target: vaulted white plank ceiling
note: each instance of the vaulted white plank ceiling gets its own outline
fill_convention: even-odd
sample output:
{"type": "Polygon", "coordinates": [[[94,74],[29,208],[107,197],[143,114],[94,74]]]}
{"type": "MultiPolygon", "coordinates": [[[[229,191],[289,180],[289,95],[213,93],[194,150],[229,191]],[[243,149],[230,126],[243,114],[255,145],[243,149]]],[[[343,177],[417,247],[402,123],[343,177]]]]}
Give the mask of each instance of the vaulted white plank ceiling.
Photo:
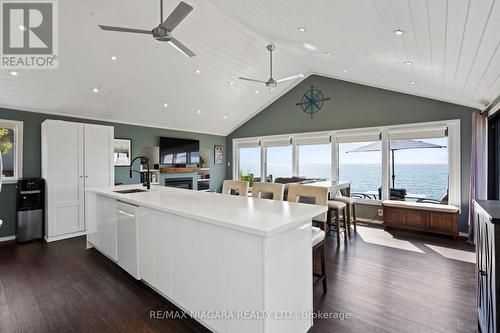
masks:
{"type": "MultiPolygon", "coordinates": [[[[159,2],[154,0],[141,1],[131,0],[59,0],[59,69],[50,71],[19,71],[19,76],[12,76],[5,70],[0,71],[0,106],[10,108],[225,135],[280,96],[299,81],[287,82],[272,91],[256,83],[239,81],[239,75],[268,80],[268,56],[265,46],[269,43],[275,44],[275,79],[299,73],[317,73],[346,80],[451,102],[482,109],[500,93],[500,2],[492,0],[267,0],[185,0],[195,8],[175,30],[175,36],[198,54],[193,58],[187,58],[167,44],[158,42],[150,36],[100,31],[98,24],[151,29],[159,23],[159,2]],[[402,35],[395,35],[396,28],[405,31],[402,35]]],[[[179,1],[165,0],[165,17],[176,7],[179,1]]]]}

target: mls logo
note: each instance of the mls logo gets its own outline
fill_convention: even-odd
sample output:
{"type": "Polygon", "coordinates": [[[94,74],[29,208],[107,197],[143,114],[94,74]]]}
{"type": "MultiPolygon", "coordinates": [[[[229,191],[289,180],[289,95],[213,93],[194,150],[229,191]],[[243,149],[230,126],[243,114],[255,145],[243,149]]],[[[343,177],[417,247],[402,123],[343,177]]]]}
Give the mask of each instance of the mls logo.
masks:
{"type": "Polygon", "coordinates": [[[57,32],[57,2],[49,0],[34,0],[27,2],[8,0],[3,0],[1,3],[2,32],[1,33],[1,68],[37,69],[53,69],[57,68],[58,60],[56,53],[58,49],[57,32]]]}

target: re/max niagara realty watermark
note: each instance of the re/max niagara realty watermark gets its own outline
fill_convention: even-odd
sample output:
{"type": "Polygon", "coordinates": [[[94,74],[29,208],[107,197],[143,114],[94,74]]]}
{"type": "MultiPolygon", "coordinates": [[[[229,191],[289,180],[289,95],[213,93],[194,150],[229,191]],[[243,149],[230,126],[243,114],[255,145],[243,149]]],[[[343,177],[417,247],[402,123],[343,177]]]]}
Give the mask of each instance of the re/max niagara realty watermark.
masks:
{"type": "Polygon", "coordinates": [[[58,13],[57,2],[53,0],[34,0],[28,1],[0,0],[1,33],[0,68],[5,69],[58,69],[58,13]]]}

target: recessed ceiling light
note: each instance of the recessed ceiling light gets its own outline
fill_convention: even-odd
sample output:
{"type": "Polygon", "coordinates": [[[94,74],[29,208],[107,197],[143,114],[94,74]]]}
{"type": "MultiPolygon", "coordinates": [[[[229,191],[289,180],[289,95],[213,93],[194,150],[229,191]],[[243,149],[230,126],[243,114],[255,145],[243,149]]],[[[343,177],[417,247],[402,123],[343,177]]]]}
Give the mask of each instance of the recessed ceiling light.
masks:
{"type": "Polygon", "coordinates": [[[18,25],[18,28],[23,31],[26,31],[27,29],[25,25],[18,25]]]}
{"type": "Polygon", "coordinates": [[[197,113],[200,114],[203,112],[200,110],[198,110],[197,113]]]}
{"type": "Polygon", "coordinates": [[[347,73],[348,71],[349,70],[345,69],[344,68],[343,73],[347,73]]]}
{"type": "Polygon", "coordinates": [[[168,103],[164,103],[163,105],[165,108],[168,107],[168,103]]]}
{"type": "Polygon", "coordinates": [[[11,70],[10,69],[9,74],[13,76],[18,76],[18,72],[13,70],[11,70]]]}
{"type": "Polygon", "coordinates": [[[229,83],[230,85],[234,85],[235,84],[234,81],[230,81],[229,83]]]}
{"type": "Polygon", "coordinates": [[[408,82],[412,85],[415,85],[416,83],[416,82],[412,80],[408,82]]]}
{"type": "Polygon", "coordinates": [[[302,32],[305,32],[307,30],[303,27],[298,27],[298,30],[302,32]]]}
{"type": "Polygon", "coordinates": [[[198,68],[195,72],[196,74],[200,74],[201,72],[198,68]]]}
{"type": "Polygon", "coordinates": [[[406,60],[405,65],[412,65],[412,62],[411,61],[407,61],[406,60]]]}
{"type": "Polygon", "coordinates": [[[224,114],[223,118],[226,119],[229,117],[225,115],[224,114]]]}
{"type": "Polygon", "coordinates": [[[111,60],[114,61],[118,60],[117,59],[117,57],[115,56],[111,56],[111,60]]]}
{"type": "Polygon", "coordinates": [[[324,52],[324,55],[329,56],[331,55],[331,52],[324,52]]]}
{"type": "Polygon", "coordinates": [[[397,30],[393,30],[393,33],[399,36],[403,35],[403,34],[406,32],[400,29],[395,29],[397,30]]]}
{"type": "Polygon", "coordinates": [[[316,51],[317,51],[318,48],[317,47],[313,45],[308,43],[304,43],[303,46],[305,48],[309,50],[316,51]]]}
{"type": "Polygon", "coordinates": [[[100,92],[99,91],[99,89],[97,88],[93,88],[93,92],[96,93],[100,92]]]}
{"type": "Polygon", "coordinates": [[[257,90],[256,89],[255,94],[259,94],[259,91],[257,90]]]}

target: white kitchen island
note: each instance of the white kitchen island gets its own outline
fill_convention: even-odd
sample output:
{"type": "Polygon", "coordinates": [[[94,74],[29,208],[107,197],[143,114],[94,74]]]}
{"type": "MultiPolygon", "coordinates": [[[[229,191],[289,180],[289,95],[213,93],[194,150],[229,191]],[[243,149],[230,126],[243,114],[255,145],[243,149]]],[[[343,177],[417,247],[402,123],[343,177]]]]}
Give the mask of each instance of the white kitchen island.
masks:
{"type": "Polygon", "coordinates": [[[249,333],[307,332],[312,325],[312,270],[311,219],[327,211],[327,207],[292,203],[154,186],[148,192],[120,194],[113,191],[141,187],[136,185],[86,189],[86,221],[88,247],[94,247],[122,267],[137,279],[142,280],[152,288],[214,332],[249,333]]]}

